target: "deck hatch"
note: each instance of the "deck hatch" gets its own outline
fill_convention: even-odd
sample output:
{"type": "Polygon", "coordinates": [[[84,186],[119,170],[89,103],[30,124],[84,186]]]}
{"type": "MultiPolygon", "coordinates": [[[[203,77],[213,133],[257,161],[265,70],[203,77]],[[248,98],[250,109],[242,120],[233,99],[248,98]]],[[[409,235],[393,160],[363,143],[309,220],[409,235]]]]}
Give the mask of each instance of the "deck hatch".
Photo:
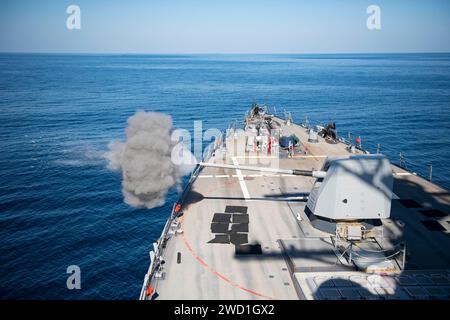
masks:
{"type": "Polygon", "coordinates": [[[336,287],[352,287],[353,285],[354,284],[350,281],[339,278],[334,278],[332,279],[331,279],[333,283],[336,287]]]}
{"type": "Polygon", "coordinates": [[[319,289],[319,294],[322,298],[326,300],[331,299],[340,299],[341,297],[340,293],[338,289],[319,289]]]}
{"type": "Polygon", "coordinates": [[[351,288],[342,288],[344,289],[339,289],[339,291],[343,298],[351,300],[356,300],[360,299],[360,295],[358,291],[358,290],[351,288]]]}
{"type": "Polygon", "coordinates": [[[211,223],[211,232],[214,233],[227,233],[229,230],[229,223],[211,223]]]}
{"type": "Polygon", "coordinates": [[[246,206],[226,206],[225,211],[225,213],[239,213],[246,214],[247,212],[248,207],[246,206]]]}
{"type": "Polygon", "coordinates": [[[427,217],[431,218],[435,217],[438,218],[447,216],[448,215],[444,212],[440,210],[436,209],[423,209],[425,210],[420,210],[421,213],[427,217]]]}
{"type": "Polygon", "coordinates": [[[233,214],[232,217],[232,222],[235,223],[249,223],[249,216],[246,214],[233,214]]]}
{"type": "Polygon", "coordinates": [[[214,238],[207,243],[213,243],[228,244],[230,243],[230,239],[229,234],[216,234],[214,238]]]}
{"type": "Polygon", "coordinates": [[[243,256],[248,255],[261,255],[263,254],[261,245],[257,243],[249,244],[249,216],[247,212],[247,207],[243,206],[226,206],[225,213],[214,213],[211,223],[211,232],[215,236],[207,243],[214,244],[230,244],[234,246],[235,251],[235,255],[243,256]]]}
{"type": "Polygon", "coordinates": [[[445,229],[438,221],[434,220],[424,220],[420,222],[429,230],[432,231],[445,231],[445,229]]]}
{"type": "Polygon", "coordinates": [[[212,220],[213,223],[229,223],[231,220],[231,214],[225,213],[215,213],[212,220]]]}
{"type": "Polygon", "coordinates": [[[410,199],[399,199],[396,201],[398,201],[404,206],[407,208],[420,208],[422,207],[419,203],[414,200],[410,199]]]}
{"type": "Polygon", "coordinates": [[[249,228],[248,223],[233,223],[231,226],[231,232],[249,232],[249,228]]]}
{"type": "Polygon", "coordinates": [[[233,233],[231,234],[230,235],[230,242],[235,245],[239,245],[243,244],[248,243],[248,234],[244,233],[233,233]]]}

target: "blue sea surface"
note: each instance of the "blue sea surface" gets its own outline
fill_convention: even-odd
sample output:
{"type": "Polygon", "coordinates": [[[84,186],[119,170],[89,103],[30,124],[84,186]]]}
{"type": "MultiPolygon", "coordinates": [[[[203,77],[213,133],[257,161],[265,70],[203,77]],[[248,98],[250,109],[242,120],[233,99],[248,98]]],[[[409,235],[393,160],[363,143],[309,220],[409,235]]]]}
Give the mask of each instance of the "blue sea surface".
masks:
{"type": "Polygon", "coordinates": [[[450,189],[448,162],[450,154],[450,54],[353,54],[331,55],[76,55],[0,54],[0,299],[137,299],[149,264],[148,252],[153,241],[158,238],[178,193],[172,190],[164,207],[149,210],[132,208],[123,203],[120,173],[108,170],[103,155],[110,140],[123,139],[127,119],[139,109],[158,111],[170,114],[176,127],[193,131],[193,120],[203,120],[203,129],[213,128],[226,129],[231,120],[243,121],[243,115],[254,101],[291,111],[295,122],[302,122],[307,115],[311,123],[335,121],[340,135],[361,135],[363,146],[374,152],[378,143],[394,163],[399,161],[399,151],[405,155],[408,168],[426,176],[429,164],[433,164],[433,181],[450,189]],[[66,286],[66,268],[77,264],[81,269],[81,290],[68,290],[66,286]]]}

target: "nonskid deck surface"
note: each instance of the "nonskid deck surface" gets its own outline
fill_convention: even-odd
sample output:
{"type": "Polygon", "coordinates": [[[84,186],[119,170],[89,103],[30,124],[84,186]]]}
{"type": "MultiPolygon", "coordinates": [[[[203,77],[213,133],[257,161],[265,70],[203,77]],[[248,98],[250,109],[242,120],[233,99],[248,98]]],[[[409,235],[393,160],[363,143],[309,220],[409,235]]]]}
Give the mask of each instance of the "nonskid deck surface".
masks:
{"type": "MultiPolygon", "coordinates": [[[[204,168],[194,183],[183,205],[184,214],[181,219],[182,232],[173,236],[167,243],[164,255],[164,278],[156,281],[155,288],[159,299],[286,299],[339,298],[386,297],[413,298],[415,293],[441,298],[448,298],[450,285],[448,270],[450,266],[450,246],[449,227],[450,197],[447,191],[394,165],[392,170],[400,174],[395,176],[394,188],[395,198],[392,205],[391,218],[384,222],[384,248],[392,248],[402,241],[407,243],[406,269],[414,270],[410,276],[439,277],[439,281],[434,284],[432,277],[427,287],[407,287],[401,289],[388,281],[392,287],[379,291],[371,286],[369,275],[356,271],[353,267],[338,259],[330,243],[330,236],[312,227],[305,213],[305,198],[311,189],[315,178],[215,168],[204,168]],[[367,285],[356,291],[354,284],[333,284],[332,277],[343,277],[348,280],[354,275],[365,277],[367,285]],[[323,284],[324,277],[332,283],[323,284]],[[435,295],[428,294],[434,290],[435,295]]],[[[288,126],[278,119],[285,136],[294,133],[299,137],[307,153],[279,159],[279,168],[320,169],[326,156],[349,155],[345,143],[329,144],[319,137],[319,144],[308,143],[306,129],[295,124],[288,126]]],[[[227,142],[228,153],[218,152],[208,161],[218,163],[256,165],[267,165],[271,156],[240,152],[237,146],[245,138],[243,134],[235,138],[231,137],[227,142]]],[[[392,277],[390,281],[398,283],[398,277],[392,277]]]]}

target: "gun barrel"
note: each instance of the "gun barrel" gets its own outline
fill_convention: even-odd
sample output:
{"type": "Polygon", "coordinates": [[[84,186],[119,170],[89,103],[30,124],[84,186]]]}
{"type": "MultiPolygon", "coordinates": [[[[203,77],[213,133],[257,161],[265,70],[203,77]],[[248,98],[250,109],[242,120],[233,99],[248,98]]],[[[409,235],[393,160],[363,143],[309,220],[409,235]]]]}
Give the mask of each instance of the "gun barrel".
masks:
{"type": "Polygon", "coordinates": [[[285,174],[289,174],[303,176],[309,176],[319,178],[324,178],[327,172],[321,171],[305,170],[293,169],[271,168],[264,167],[248,166],[236,165],[222,164],[210,163],[200,162],[199,165],[205,167],[223,168],[228,169],[234,169],[248,171],[255,171],[275,173],[285,174]]]}

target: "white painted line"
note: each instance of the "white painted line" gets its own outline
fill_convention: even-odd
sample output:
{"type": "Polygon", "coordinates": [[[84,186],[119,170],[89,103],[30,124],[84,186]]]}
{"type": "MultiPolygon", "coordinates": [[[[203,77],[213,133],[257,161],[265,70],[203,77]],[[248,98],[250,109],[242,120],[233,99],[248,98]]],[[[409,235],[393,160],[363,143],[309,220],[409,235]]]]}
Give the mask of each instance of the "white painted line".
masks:
{"type": "Polygon", "coordinates": [[[250,174],[246,175],[241,173],[241,175],[238,174],[228,175],[199,175],[198,178],[228,178],[232,177],[235,178],[237,177],[238,178],[241,176],[242,178],[249,177],[296,177],[296,175],[288,174],[250,174]]]}
{"type": "Polygon", "coordinates": [[[407,176],[413,174],[409,172],[396,172],[398,173],[394,173],[394,175],[399,176],[407,176]]]}
{"type": "Polygon", "coordinates": [[[329,156],[323,155],[296,155],[292,156],[292,158],[326,158],[329,156]]]}
{"type": "MultiPolygon", "coordinates": [[[[279,157],[269,156],[235,156],[235,158],[240,159],[276,159],[279,157]]],[[[293,158],[326,158],[329,156],[325,155],[294,155],[293,158]]]]}
{"type": "MultiPolygon", "coordinates": [[[[241,170],[237,169],[236,170],[236,174],[237,174],[240,186],[245,199],[250,199],[250,196],[244,180],[241,170]]],[[[235,165],[239,165],[239,163],[236,158],[237,157],[232,157],[233,164],[235,165]]]]}
{"type": "Polygon", "coordinates": [[[305,196],[291,197],[272,197],[268,196],[263,199],[265,199],[269,200],[284,201],[301,200],[306,200],[309,198],[305,196]]]}
{"type": "Polygon", "coordinates": [[[260,159],[258,158],[263,159],[276,159],[279,157],[271,156],[235,156],[235,158],[244,159],[260,159]]]}
{"type": "MultiPolygon", "coordinates": [[[[242,177],[249,177],[252,175],[247,175],[243,174],[242,177]]],[[[236,174],[234,175],[231,176],[233,177],[240,177],[236,174]]]]}

